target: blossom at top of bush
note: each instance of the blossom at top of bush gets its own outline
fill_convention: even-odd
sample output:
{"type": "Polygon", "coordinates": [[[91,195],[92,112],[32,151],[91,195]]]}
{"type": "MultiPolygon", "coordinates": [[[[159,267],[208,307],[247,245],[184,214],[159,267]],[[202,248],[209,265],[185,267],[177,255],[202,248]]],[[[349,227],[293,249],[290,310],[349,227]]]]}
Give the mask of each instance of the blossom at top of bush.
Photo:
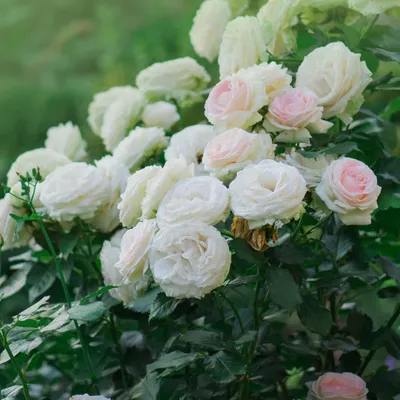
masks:
{"type": "Polygon", "coordinates": [[[80,161],[86,158],[87,155],[86,150],[87,144],[83,139],[79,127],[72,124],[72,122],[67,122],[66,124],[62,124],[49,128],[47,132],[47,138],[45,142],[45,147],[53,150],[68,157],[71,160],[76,161],[80,161]]]}
{"type": "Polygon", "coordinates": [[[238,71],[242,68],[246,68],[258,63],[262,53],[265,49],[260,23],[256,17],[246,16],[238,17],[228,23],[223,34],[222,42],[220,47],[218,60],[220,75],[220,79],[223,79],[238,71]]]}
{"type": "Polygon", "coordinates": [[[230,270],[231,256],[227,242],[216,228],[200,223],[185,223],[178,225],[168,226],[160,230],[154,239],[150,252],[150,267],[155,281],[168,296],[178,298],[201,298],[223,284],[230,270]]]}
{"type": "Polygon", "coordinates": [[[126,284],[134,283],[138,281],[143,280],[143,276],[149,267],[148,254],[157,229],[157,224],[155,219],[141,221],[133,228],[126,231],[122,238],[121,245],[121,249],[118,261],[115,266],[120,272],[126,284]]]}
{"type": "Polygon", "coordinates": [[[374,15],[383,13],[388,10],[395,7],[400,7],[400,4],[398,0],[349,0],[348,5],[351,8],[365,15],[374,15]]]}
{"type": "Polygon", "coordinates": [[[371,81],[371,74],[365,62],[360,60],[360,54],[353,53],[341,42],[333,42],[324,47],[317,48],[305,57],[298,70],[296,80],[296,87],[307,88],[315,92],[318,97],[318,104],[324,107],[323,118],[329,118],[337,116],[347,124],[351,122],[353,115],[358,112],[364,100],[362,93],[371,81]]]}
{"type": "Polygon", "coordinates": [[[107,198],[96,212],[94,217],[89,222],[97,228],[101,232],[107,233],[113,231],[120,223],[118,205],[121,200],[120,196],[124,191],[126,187],[127,181],[130,175],[129,171],[124,164],[114,157],[110,156],[106,156],[95,162],[97,168],[103,172],[103,178],[107,186],[106,193],[107,198]]]}
{"type": "Polygon", "coordinates": [[[219,132],[233,128],[247,128],[262,120],[263,116],[259,113],[260,109],[268,104],[269,98],[262,83],[237,73],[226,78],[218,83],[211,91],[205,105],[205,115],[211,124],[215,125],[219,132]]]}
{"type": "Polygon", "coordinates": [[[303,8],[304,0],[269,0],[258,12],[257,17],[264,33],[265,42],[268,46],[268,51],[276,57],[280,57],[286,54],[293,52],[296,48],[296,33],[293,28],[297,23],[297,17],[303,8]]]}
{"type": "Polygon", "coordinates": [[[323,107],[318,106],[318,100],[316,94],[307,88],[288,88],[285,92],[275,97],[269,106],[268,113],[264,121],[263,126],[268,132],[280,132],[275,141],[288,142],[301,142],[308,143],[311,136],[309,130],[315,131],[319,133],[326,133],[333,125],[333,123],[322,120],[323,107]]]}
{"type": "Polygon", "coordinates": [[[255,165],[250,165],[238,173],[236,179],[230,184],[229,189],[231,208],[235,216],[241,217],[248,220],[250,229],[257,228],[267,224],[272,225],[276,223],[286,223],[293,219],[298,219],[304,211],[303,200],[307,191],[305,179],[296,168],[277,161],[269,160],[264,160],[255,165]]]}
{"type": "Polygon", "coordinates": [[[118,144],[123,140],[129,129],[134,127],[135,123],[139,121],[146,102],[144,94],[136,88],[129,86],[114,87],[104,92],[96,94],[92,102],[89,106],[89,114],[88,121],[94,133],[102,138],[105,146],[108,151],[113,151],[118,144]]]}
{"type": "Polygon", "coordinates": [[[254,164],[260,161],[268,158],[273,160],[276,145],[274,145],[270,136],[264,132],[256,133],[250,133],[242,129],[235,128],[227,131],[213,138],[207,145],[204,151],[203,160],[205,171],[225,182],[229,182],[236,176],[237,172],[243,169],[250,164],[254,164]]]}
{"type": "Polygon", "coordinates": [[[307,400],[366,400],[368,392],[365,381],[357,375],[350,373],[337,373],[329,372],[319,377],[318,381],[311,382],[306,385],[309,387],[309,392],[307,400]]]}
{"type": "Polygon", "coordinates": [[[367,225],[371,223],[371,213],[378,207],[377,200],[381,192],[381,188],[377,183],[377,179],[374,173],[367,165],[360,161],[352,158],[343,157],[331,163],[324,174],[322,180],[316,189],[316,192],[330,210],[337,212],[342,222],[346,225],[367,225]]]}
{"type": "Polygon", "coordinates": [[[125,283],[120,271],[116,266],[119,260],[121,249],[121,244],[122,238],[126,231],[125,228],[116,232],[109,241],[104,242],[100,253],[101,269],[105,285],[119,286],[109,291],[110,295],[116,299],[125,303],[129,303],[135,300],[139,294],[140,294],[148,287],[149,281],[149,277],[146,275],[139,276],[138,279],[125,283]]]}
{"type": "Polygon", "coordinates": [[[200,91],[204,89],[211,79],[206,70],[193,59],[189,57],[182,58],[154,64],[140,72],[136,79],[136,84],[150,99],[157,100],[175,100],[183,106],[191,104],[202,99],[200,91]]]}
{"type": "Polygon", "coordinates": [[[147,128],[137,127],[131,131],[127,137],[120,142],[113,152],[113,156],[123,163],[131,172],[138,170],[146,160],[160,152],[167,144],[167,140],[163,129],[156,127],[147,128]]]}
{"type": "Polygon", "coordinates": [[[46,177],[41,185],[40,196],[40,201],[45,208],[48,215],[52,218],[59,221],[71,221],[78,217],[84,220],[88,220],[94,217],[99,208],[108,200],[108,183],[101,169],[82,162],[77,163],[72,163],[58,168],[46,177]]]}
{"type": "Polygon", "coordinates": [[[33,169],[39,169],[42,177],[44,178],[57,168],[71,163],[72,161],[62,154],[50,149],[43,148],[39,148],[20,154],[12,165],[7,175],[7,186],[11,187],[20,181],[19,175],[24,175],[27,173],[31,174],[33,169]]]}
{"type": "Polygon", "coordinates": [[[182,159],[173,159],[165,163],[164,167],[156,166],[147,167],[133,174],[128,180],[126,190],[121,196],[122,200],[118,206],[120,213],[120,220],[123,226],[128,227],[133,227],[141,220],[155,218],[158,207],[165,195],[178,181],[194,176],[194,165],[189,165],[182,159]]]}
{"type": "Polygon", "coordinates": [[[165,151],[165,159],[168,161],[177,158],[182,158],[189,164],[194,164],[196,168],[196,173],[202,173],[203,169],[202,160],[205,147],[210,140],[216,136],[216,132],[213,126],[201,124],[189,126],[172,136],[169,145],[165,151]]]}
{"type": "Polygon", "coordinates": [[[289,154],[283,154],[280,160],[284,163],[292,166],[296,168],[302,175],[306,182],[308,188],[312,188],[316,187],[320,183],[325,172],[331,162],[335,160],[335,156],[331,155],[325,155],[323,154],[319,155],[315,158],[309,158],[305,157],[298,152],[292,152],[289,154]]]}
{"type": "Polygon", "coordinates": [[[161,101],[150,104],[148,104],[144,109],[142,116],[142,121],[146,127],[158,127],[163,129],[168,130],[177,122],[179,121],[180,117],[177,108],[174,104],[162,101],[161,101]]]}
{"type": "Polygon", "coordinates": [[[75,395],[70,398],[70,400],[112,400],[108,398],[106,398],[103,396],[91,396],[87,394],[82,394],[84,395],[75,395]]]}
{"type": "Polygon", "coordinates": [[[211,62],[218,56],[220,46],[225,28],[232,16],[232,14],[228,0],[207,0],[202,3],[195,16],[192,27],[190,31],[190,39],[194,49],[198,55],[207,59],[211,62]]]}
{"type": "Polygon", "coordinates": [[[170,225],[192,222],[201,222],[210,225],[214,225],[221,221],[225,220],[229,214],[229,202],[228,189],[218,179],[208,176],[197,176],[180,181],[172,187],[170,191],[165,196],[161,202],[157,212],[157,222],[160,228],[170,225]]]}
{"type": "Polygon", "coordinates": [[[24,210],[19,209],[15,208],[12,204],[12,195],[7,193],[4,198],[0,200],[0,238],[1,250],[6,250],[11,248],[18,247],[26,245],[32,236],[30,231],[24,225],[23,230],[17,233],[16,229],[17,227],[17,221],[9,215],[12,214],[18,216],[24,215],[24,210]]]}

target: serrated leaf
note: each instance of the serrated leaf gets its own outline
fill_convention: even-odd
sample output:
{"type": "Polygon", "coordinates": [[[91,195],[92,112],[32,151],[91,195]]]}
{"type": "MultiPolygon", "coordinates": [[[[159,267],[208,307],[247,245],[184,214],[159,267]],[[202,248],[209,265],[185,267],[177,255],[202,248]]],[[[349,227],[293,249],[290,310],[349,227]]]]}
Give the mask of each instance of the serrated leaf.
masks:
{"type": "Polygon", "coordinates": [[[240,238],[237,238],[230,241],[229,244],[230,248],[234,250],[236,257],[244,261],[250,265],[261,264],[265,263],[265,258],[263,254],[252,249],[250,245],[245,240],[240,238]]]}
{"type": "Polygon", "coordinates": [[[270,295],[273,302],[283,308],[290,311],[294,309],[302,301],[298,285],[295,282],[292,276],[288,270],[280,268],[270,267],[268,273],[270,285],[270,295]]]}
{"type": "Polygon", "coordinates": [[[159,369],[172,368],[179,369],[188,365],[192,363],[199,355],[198,353],[186,353],[179,351],[175,351],[173,352],[161,355],[158,360],[152,363],[147,365],[147,372],[149,373],[159,369]]]}
{"type": "Polygon", "coordinates": [[[33,286],[31,286],[28,293],[30,303],[31,302],[35,301],[34,300],[45,292],[52,286],[56,279],[56,271],[53,265],[50,266],[50,267],[46,269],[45,273],[41,275],[40,279],[36,280],[36,281],[33,286]]]}
{"type": "Polygon", "coordinates": [[[93,322],[101,318],[105,314],[106,310],[105,304],[99,301],[85,305],[76,305],[67,311],[69,312],[70,318],[78,321],[85,322],[93,322]]]}
{"type": "Polygon", "coordinates": [[[251,342],[255,340],[257,336],[257,331],[248,331],[238,339],[235,342],[235,344],[240,345],[251,342]]]}
{"type": "Polygon", "coordinates": [[[62,254],[65,259],[70,254],[71,254],[78,242],[80,237],[80,233],[76,232],[73,233],[65,234],[60,237],[58,243],[60,250],[62,254]]]}
{"type": "Polygon", "coordinates": [[[99,289],[95,292],[87,296],[80,300],[80,305],[84,304],[86,302],[90,299],[94,297],[96,297],[113,289],[117,287],[118,286],[113,286],[109,285],[99,289]]]}
{"type": "MultiPolygon", "coordinates": [[[[10,344],[10,349],[14,357],[21,353],[28,354],[33,350],[41,345],[43,341],[43,339],[39,337],[37,337],[31,341],[25,340],[21,340],[14,342],[10,344]]],[[[4,351],[0,354],[0,364],[2,364],[9,361],[11,359],[10,358],[6,350],[2,350],[4,351]]]]}
{"type": "Polygon", "coordinates": [[[150,373],[145,376],[145,378],[140,381],[130,392],[130,398],[134,399],[145,400],[157,400],[157,396],[160,388],[160,382],[157,378],[157,373],[150,373]]]}
{"type": "Polygon", "coordinates": [[[20,393],[23,388],[23,387],[19,385],[15,385],[2,390],[1,391],[0,393],[3,399],[6,400],[10,400],[12,399],[20,393]]]}
{"type": "Polygon", "coordinates": [[[239,354],[235,353],[229,353],[222,351],[220,351],[214,355],[207,358],[205,362],[206,370],[210,373],[212,377],[216,382],[226,384],[234,380],[237,375],[243,374],[246,370],[246,363],[239,354]]]}
{"type": "Polygon", "coordinates": [[[25,267],[18,269],[8,280],[4,282],[0,289],[0,299],[4,299],[9,297],[16,293],[25,287],[27,280],[27,276],[32,267],[31,263],[24,263],[25,267]]]}
{"type": "Polygon", "coordinates": [[[162,319],[167,317],[173,313],[180,301],[174,298],[168,297],[163,293],[159,293],[153,303],[151,304],[149,318],[149,322],[153,319],[162,319]]]}
{"type": "Polygon", "coordinates": [[[134,301],[130,303],[127,304],[126,307],[132,309],[137,312],[144,313],[145,313],[149,312],[152,304],[155,300],[157,296],[161,291],[162,290],[158,287],[157,287],[150,290],[143,295],[139,297],[134,301]]]}
{"type": "Polygon", "coordinates": [[[320,305],[318,301],[312,296],[307,294],[303,296],[303,303],[298,306],[297,311],[299,318],[305,327],[311,331],[318,333],[324,336],[328,335],[333,323],[330,311],[324,307],[320,305]]]}
{"type": "Polygon", "coordinates": [[[43,306],[47,304],[50,297],[51,296],[46,296],[44,297],[36,303],[27,309],[18,314],[18,318],[21,320],[29,319],[30,317],[39,311],[42,307],[43,306]]]}
{"type": "Polygon", "coordinates": [[[217,350],[221,349],[223,346],[223,342],[220,334],[219,333],[203,330],[192,330],[185,333],[181,336],[181,340],[185,342],[217,350]]]}

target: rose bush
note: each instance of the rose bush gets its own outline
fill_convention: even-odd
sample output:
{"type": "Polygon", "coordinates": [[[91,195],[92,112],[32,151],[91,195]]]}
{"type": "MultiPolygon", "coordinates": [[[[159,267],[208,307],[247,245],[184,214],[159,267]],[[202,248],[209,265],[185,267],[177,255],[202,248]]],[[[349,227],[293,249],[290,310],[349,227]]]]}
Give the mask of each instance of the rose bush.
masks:
{"type": "Polygon", "coordinates": [[[205,0],[194,18],[189,38],[197,54],[210,60],[218,59],[219,68],[210,68],[211,74],[190,56],[154,64],[137,74],[136,86],[115,86],[95,95],[88,109],[88,124],[104,144],[104,154],[92,160],[85,130],[68,123],[49,128],[43,147],[22,153],[10,167],[4,197],[0,202],[0,397],[6,399],[96,400],[231,399],[385,400],[399,398],[399,304],[400,172],[398,133],[399,102],[395,96],[399,83],[394,62],[398,61],[398,37],[393,19],[397,11],[393,2],[350,0],[242,1],[205,0]]]}

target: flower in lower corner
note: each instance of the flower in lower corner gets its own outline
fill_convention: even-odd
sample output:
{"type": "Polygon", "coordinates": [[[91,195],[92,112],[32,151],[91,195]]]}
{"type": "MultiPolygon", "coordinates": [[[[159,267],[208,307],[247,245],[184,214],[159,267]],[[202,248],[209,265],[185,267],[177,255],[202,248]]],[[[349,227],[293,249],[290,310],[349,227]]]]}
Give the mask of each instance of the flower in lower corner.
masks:
{"type": "Polygon", "coordinates": [[[330,210],[338,213],[340,219],[346,225],[367,225],[371,223],[371,213],[378,207],[377,200],[381,192],[381,188],[377,183],[377,178],[373,171],[364,163],[355,159],[345,157],[332,162],[324,173],[322,180],[316,189],[316,192],[330,210]]]}
{"type": "Polygon", "coordinates": [[[336,373],[328,372],[322,376],[316,381],[306,384],[309,388],[309,392],[307,400],[366,400],[368,391],[365,381],[361,378],[351,373],[336,373]]]}

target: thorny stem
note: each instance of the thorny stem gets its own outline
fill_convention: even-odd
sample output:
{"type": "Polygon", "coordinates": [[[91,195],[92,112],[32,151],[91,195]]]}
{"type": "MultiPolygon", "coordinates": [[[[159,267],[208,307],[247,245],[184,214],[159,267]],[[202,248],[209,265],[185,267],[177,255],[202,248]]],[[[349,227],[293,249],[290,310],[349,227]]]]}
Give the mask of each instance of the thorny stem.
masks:
{"type": "Polygon", "coordinates": [[[7,336],[5,332],[2,332],[3,342],[4,347],[10,359],[13,366],[20,378],[23,388],[23,392],[26,399],[27,400],[31,400],[31,398],[29,392],[28,385],[25,374],[19,366],[10,348],[9,344],[7,340],[7,336]]]}

